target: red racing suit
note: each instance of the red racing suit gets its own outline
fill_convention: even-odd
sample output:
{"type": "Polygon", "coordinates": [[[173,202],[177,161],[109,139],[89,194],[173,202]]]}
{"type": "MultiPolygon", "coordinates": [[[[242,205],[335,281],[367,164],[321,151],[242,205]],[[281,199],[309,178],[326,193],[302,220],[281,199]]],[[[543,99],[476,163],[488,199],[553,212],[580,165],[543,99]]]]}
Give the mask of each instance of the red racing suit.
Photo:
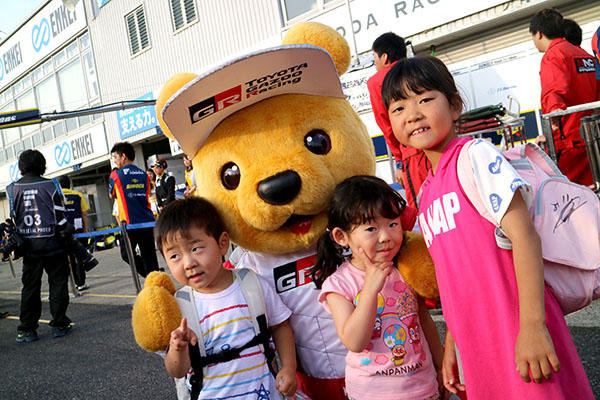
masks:
{"type": "MultiPolygon", "coordinates": [[[[600,100],[600,84],[596,82],[594,63],[592,56],[578,46],[574,46],[563,38],[557,38],[552,41],[546,51],[541,61],[540,73],[541,83],[541,99],[542,113],[545,114],[560,109],[565,109],[570,106],[592,102],[600,100]]],[[[559,169],[572,181],[582,184],[592,185],[592,177],[584,142],[580,135],[580,119],[585,116],[591,115],[593,111],[586,111],[567,115],[560,118],[559,129],[552,132],[557,152],[559,169]]]]}
{"type": "Polygon", "coordinates": [[[402,185],[405,190],[408,203],[411,207],[416,208],[415,201],[421,186],[426,178],[431,165],[424,153],[420,150],[400,144],[394,135],[389,119],[388,112],[383,103],[381,94],[382,84],[385,76],[393,64],[392,64],[381,69],[367,81],[367,85],[370,96],[371,104],[376,122],[383,133],[386,143],[392,153],[396,162],[401,162],[402,176],[403,180],[402,185]]]}

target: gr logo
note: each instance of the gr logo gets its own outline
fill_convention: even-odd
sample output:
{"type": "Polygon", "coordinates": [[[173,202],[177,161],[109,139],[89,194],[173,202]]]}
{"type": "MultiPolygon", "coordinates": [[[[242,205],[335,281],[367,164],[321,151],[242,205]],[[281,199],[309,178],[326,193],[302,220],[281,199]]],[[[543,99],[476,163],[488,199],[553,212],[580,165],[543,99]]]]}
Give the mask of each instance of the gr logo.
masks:
{"type": "Polygon", "coordinates": [[[192,124],[201,120],[236,103],[241,102],[241,85],[232,88],[204,100],[189,107],[189,112],[192,124]]]}
{"type": "Polygon", "coordinates": [[[310,271],[314,266],[316,259],[316,255],[312,255],[302,259],[286,264],[274,268],[273,273],[277,293],[281,293],[312,282],[310,275],[310,271]]]}

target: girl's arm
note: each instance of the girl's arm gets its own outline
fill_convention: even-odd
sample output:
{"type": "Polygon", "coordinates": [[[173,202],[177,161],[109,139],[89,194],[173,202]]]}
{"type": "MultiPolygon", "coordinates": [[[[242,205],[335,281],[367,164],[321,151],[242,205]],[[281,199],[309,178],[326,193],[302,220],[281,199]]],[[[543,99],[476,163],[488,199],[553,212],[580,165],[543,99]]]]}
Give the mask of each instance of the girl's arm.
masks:
{"type": "Polygon", "coordinates": [[[519,331],[516,342],[515,357],[518,372],[525,382],[530,382],[529,370],[534,381],[538,383],[542,382],[543,378],[550,379],[553,368],[556,373],[561,367],[545,323],[544,282],[541,246],[541,241],[534,227],[526,205],[518,189],[501,221],[501,227],[512,242],[513,248],[513,257],[518,291],[519,311],[519,331]]]}
{"type": "Polygon", "coordinates": [[[442,373],[443,351],[440,337],[436,326],[422,297],[418,296],[418,309],[420,322],[423,332],[431,353],[433,362],[437,373],[438,387],[441,396],[444,389],[444,383],[442,379],[442,373]]]}
{"type": "Polygon", "coordinates": [[[296,356],[294,340],[292,330],[288,320],[269,328],[271,332],[275,346],[280,358],[282,366],[276,377],[276,388],[286,396],[291,397],[296,393],[297,386],[296,375],[296,356]]]}
{"type": "Polygon", "coordinates": [[[164,361],[165,367],[170,375],[176,378],[185,377],[191,366],[191,362],[189,354],[188,344],[196,344],[198,339],[193,331],[187,327],[187,322],[186,318],[183,318],[181,324],[176,330],[172,331],[168,349],[164,361]]]}
{"type": "Polygon", "coordinates": [[[443,380],[445,388],[450,392],[456,394],[460,391],[465,391],[465,385],[460,382],[460,378],[457,354],[454,340],[450,331],[446,325],[446,330],[442,371],[443,380]]]}

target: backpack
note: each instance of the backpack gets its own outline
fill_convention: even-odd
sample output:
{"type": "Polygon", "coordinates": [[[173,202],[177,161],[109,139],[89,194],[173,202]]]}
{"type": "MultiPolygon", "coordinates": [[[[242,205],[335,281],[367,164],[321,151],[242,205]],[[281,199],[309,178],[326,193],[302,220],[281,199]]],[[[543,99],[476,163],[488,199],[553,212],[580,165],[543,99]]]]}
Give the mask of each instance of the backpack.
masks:
{"type": "Polygon", "coordinates": [[[275,355],[274,350],[270,348],[269,343],[271,337],[267,322],[266,309],[262,288],[256,274],[248,269],[237,269],[232,271],[240,285],[250,313],[255,333],[254,338],[240,348],[232,348],[223,352],[207,356],[193,294],[193,288],[185,286],[176,292],[175,297],[183,316],[187,319],[189,328],[195,332],[198,338],[198,343],[194,346],[189,346],[191,365],[194,372],[190,379],[191,387],[191,399],[196,400],[202,388],[203,377],[207,372],[208,365],[230,361],[238,357],[244,349],[258,345],[265,355],[269,369],[274,376],[276,375],[273,366],[275,355]]]}
{"type": "MultiPolygon", "coordinates": [[[[537,232],[541,238],[545,280],[555,296],[565,315],[589,305],[591,301],[600,297],[600,201],[594,192],[587,187],[571,182],[560,171],[554,162],[536,145],[531,142],[504,151],[503,155],[519,174],[533,189],[533,201],[529,209],[532,220],[537,232]]],[[[479,213],[496,226],[495,234],[498,247],[511,250],[512,244],[487,210],[477,188],[468,150],[478,140],[471,140],[464,145],[458,158],[457,169],[460,183],[466,195],[479,213]]]]}

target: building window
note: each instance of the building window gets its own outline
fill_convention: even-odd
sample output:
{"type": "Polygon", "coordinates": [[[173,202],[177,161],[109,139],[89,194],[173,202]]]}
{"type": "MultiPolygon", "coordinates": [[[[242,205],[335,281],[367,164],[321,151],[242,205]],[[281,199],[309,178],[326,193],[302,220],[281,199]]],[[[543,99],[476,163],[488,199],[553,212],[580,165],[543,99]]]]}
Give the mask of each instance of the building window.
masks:
{"type": "Polygon", "coordinates": [[[33,135],[32,138],[33,147],[37,148],[37,147],[41,146],[43,142],[42,139],[42,132],[38,132],[33,135]]]}
{"type": "Polygon", "coordinates": [[[53,131],[51,127],[47,127],[42,130],[42,134],[44,143],[46,143],[53,140],[54,138],[53,131]]]}
{"type": "Polygon", "coordinates": [[[141,6],[126,16],[126,22],[130,45],[130,48],[132,55],[136,55],[143,50],[149,47],[149,41],[147,27],[143,7],[141,6]]]}
{"type": "Polygon", "coordinates": [[[55,76],[51,75],[35,87],[38,103],[38,107],[42,113],[52,112],[57,111],[62,111],[55,76]]]}
{"type": "Polygon", "coordinates": [[[169,0],[171,7],[171,13],[174,29],[176,31],[185,26],[191,23],[197,19],[197,15],[194,0],[169,0]]]}
{"type": "Polygon", "coordinates": [[[60,121],[54,125],[53,128],[54,134],[54,138],[58,138],[64,135],[65,133],[65,129],[63,121],[60,121]]]}
{"type": "Polygon", "coordinates": [[[286,18],[288,21],[293,19],[301,15],[317,10],[321,10],[324,8],[324,4],[329,3],[336,0],[281,0],[282,6],[285,12],[286,18]]]}
{"type": "Polygon", "coordinates": [[[83,74],[81,62],[79,58],[77,58],[57,73],[61,97],[63,102],[63,106],[65,110],[77,109],[88,104],[88,100],[85,79],[83,74]]]}
{"type": "Polygon", "coordinates": [[[93,57],[91,51],[83,55],[84,67],[85,73],[87,77],[88,88],[89,92],[89,98],[93,99],[99,96],[99,90],[95,68],[94,63],[93,57]]]}
{"type": "MultiPolygon", "coordinates": [[[[17,110],[22,110],[33,109],[37,108],[34,94],[31,88],[22,95],[16,99],[17,110]]],[[[26,135],[37,130],[37,124],[33,124],[31,125],[27,125],[20,127],[22,136],[26,135]]]]}

